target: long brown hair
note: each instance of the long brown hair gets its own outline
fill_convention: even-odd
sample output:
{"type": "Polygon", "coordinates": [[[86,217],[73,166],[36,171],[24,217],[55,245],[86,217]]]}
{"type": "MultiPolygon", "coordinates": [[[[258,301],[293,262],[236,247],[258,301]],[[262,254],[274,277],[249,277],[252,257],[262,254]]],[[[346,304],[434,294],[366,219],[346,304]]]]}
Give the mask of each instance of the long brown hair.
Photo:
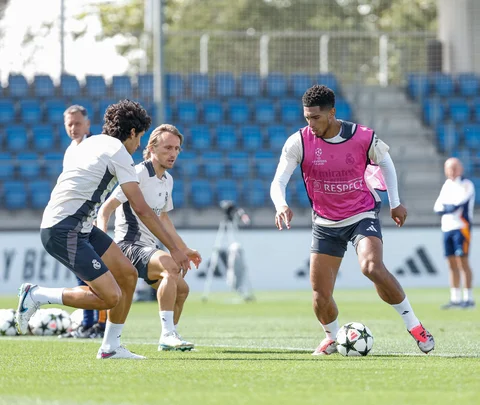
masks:
{"type": "Polygon", "coordinates": [[[150,149],[153,147],[158,145],[160,137],[163,132],[168,132],[174,134],[180,138],[180,145],[183,145],[184,139],[183,135],[179,131],[176,127],[170,124],[162,124],[154,129],[149,138],[149,140],[147,145],[143,152],[143,156],[144,160],[150,159],[151,155],[150,149]]]}

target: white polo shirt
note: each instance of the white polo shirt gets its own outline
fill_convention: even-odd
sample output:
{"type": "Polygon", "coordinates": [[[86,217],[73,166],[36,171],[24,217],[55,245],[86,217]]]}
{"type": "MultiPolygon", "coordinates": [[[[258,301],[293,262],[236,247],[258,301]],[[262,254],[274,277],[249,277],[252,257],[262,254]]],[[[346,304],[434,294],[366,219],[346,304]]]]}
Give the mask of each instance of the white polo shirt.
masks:
{"type": "MultiPolygon", "coordinates": [[[[167,171],[160,179],[156,174],[152,162],[148,160],[135,166],[139,182],[139,186],[147,203],[158,216],[163,212],[167,212],[173,209],[172,191],[173,189],[173,178],[167,171]]],[[[112,196],[122,203],[116,210],[115,215],[115,227],[114,238],[115,242],[126,241],[139,241],[151,246],[158,246],[158,240],[143,223],[132,209],[120,186],[113,191],[112,196]]]]}
{"type": "Polygon", "coordinates": [[[70,226],[78,221],[75,229],[81,232],[91,232],[98,206],[104,202],[105,198],[117,183],[122,184],[129,182],[138,182],[133,160],[131,156],[121,141],[110,136],[104,135],[96,135],[88,138],[72,149],[64,163],[63,169],[51,194],[50,200],[43,214],[41,228],[49,228],[70,217],[67,222],[70,226]]]}

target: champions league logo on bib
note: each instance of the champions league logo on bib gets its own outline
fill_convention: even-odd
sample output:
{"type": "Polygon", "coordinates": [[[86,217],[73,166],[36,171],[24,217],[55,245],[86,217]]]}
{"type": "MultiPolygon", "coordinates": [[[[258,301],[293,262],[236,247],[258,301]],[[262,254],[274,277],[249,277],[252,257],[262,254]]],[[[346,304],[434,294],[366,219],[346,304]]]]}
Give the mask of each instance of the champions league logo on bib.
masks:
{"type": "Polygon", "coordinates": [[[323,152],[321,148],[316,148],[314,154],[315,154],[315,158],[313,161],[313,165],[325,165],[323,164],[327,162],[327,160],[323,159],[321,159],[323,152]]]}

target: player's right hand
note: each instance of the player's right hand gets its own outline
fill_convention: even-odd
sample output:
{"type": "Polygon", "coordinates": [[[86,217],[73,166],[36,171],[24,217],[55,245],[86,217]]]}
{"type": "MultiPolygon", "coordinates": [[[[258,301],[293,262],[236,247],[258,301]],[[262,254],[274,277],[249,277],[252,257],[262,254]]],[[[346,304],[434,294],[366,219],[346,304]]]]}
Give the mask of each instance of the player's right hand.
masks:
{"type": "Polygon", "coordinates": [[[188,270],[186,269],[191,269],[190,262],[189,258],[188,257],[184,252],[179,249],[175,249],[170,251],[172,258],[177,264],[179,267],[182,274],[188,270]]]}
{"type": "Polygon", "coordinates": [[[275,216],[275,224],[278,229],[281,230],[283,229],[282,222],[284,223],[287,229],[290,229],[290,223],[293,217],[293,211],[287,206],[283,206],[278,209],[278,210],[275,216]]]}

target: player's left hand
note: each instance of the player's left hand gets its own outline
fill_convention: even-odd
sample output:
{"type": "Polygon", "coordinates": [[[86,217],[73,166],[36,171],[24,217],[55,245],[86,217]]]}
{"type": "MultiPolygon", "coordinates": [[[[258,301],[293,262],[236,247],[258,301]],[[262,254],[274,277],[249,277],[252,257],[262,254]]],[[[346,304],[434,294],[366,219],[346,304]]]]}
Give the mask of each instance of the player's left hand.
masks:
{"type": "Polygon", "coordinates": [[[403,226],[406,220],[407,216],[407,209],[401,204],[398,206],[390,210],[392,219],[394,220],[398,227],[399,227],[403,226]]]}
{"type": "MultiPolygon", "coordinates": [[[[202,261],[202,259],[201,255],[198,251],[193,249],[187,248],[187,249],[183,251],[188,258],[195,266],[198,269],[199,266],[202,261]]],[[[185,274],[182,275],[185,276],[185,274]]]]}

